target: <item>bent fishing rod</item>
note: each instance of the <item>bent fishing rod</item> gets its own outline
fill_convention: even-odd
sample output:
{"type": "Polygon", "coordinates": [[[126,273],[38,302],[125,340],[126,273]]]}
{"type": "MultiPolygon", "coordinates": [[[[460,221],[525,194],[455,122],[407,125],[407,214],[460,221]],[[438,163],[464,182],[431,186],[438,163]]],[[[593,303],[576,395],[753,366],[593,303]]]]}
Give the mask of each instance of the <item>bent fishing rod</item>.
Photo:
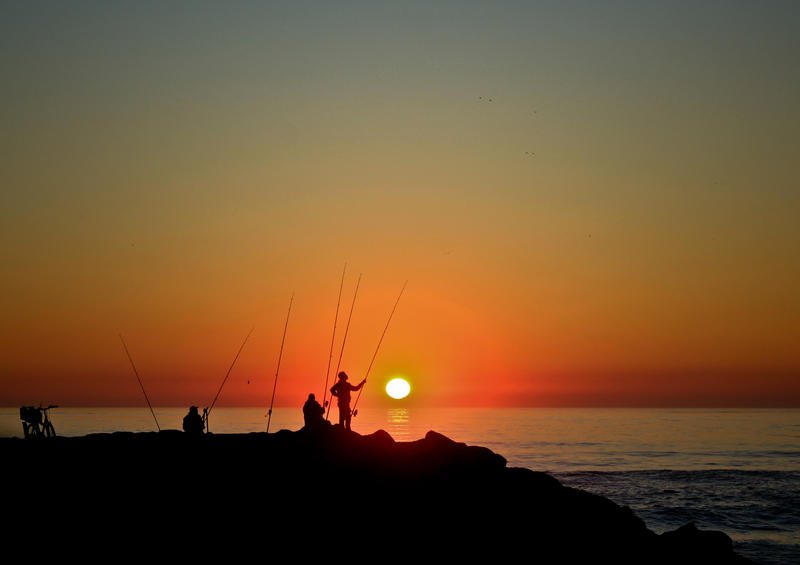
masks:
{"type": "MultiPolygon", "coordinates": [[[[338,375],[345,346],[348,334],[354,308],[362,276],[361,272],[358,278],[353,297],[343,340],[334,375],[338,375]]],[[[332,402],[334,396],[331,396],[330,403],[328,404],[326,416],[326,421],[328,420],[332,402]]],[[[327,382],[326,387],[327,389],[327,382]]]]}
{"type": "Polygon", "coordinates": [[[206,428],[208,431],[208,419],[223,388],[228,379],[231,372],[243,349],[254,329],[253,326],[243,341],[218,390],[209,408],[204,409],[204,419],[206,424],[206,428]]]}
{"type": "MultiPolygon", "coordinates": [[[[366,381],[369,375],[374,362],[390,323],[408,282],[408,280],[406,280],[402,287],[388,319],[375,351],[371,360],[362,383],[366,384],[366,381]]],[[[357,406],[364,388],[362,385],[353,407],[352,417],[357,417],[357,406]]]]}
{"type": "Polygon", "coordinates": [[[134,373],[138,381],[152,415],[155,421],[158,431],[161,431],[155,414],[144,387],[141,379],[135,366],[126,344],[123,337],[121,333],[118,334],[120,338],[125,351],[129,360],[134,373]]]}
{"type": "Polygon", "coordinates": [[[337,302],[336,312],[334,320],[332,337],[327,369],[326,370],[326,377],[323,392],[323,406],[325,406],[326,395],[327,395],[331,364],[333,353],[338,317],[345,274],[347,267],[347,263],[345,262],[342,274],[337,302]]]}
{"type": "Polygon", "coordinates": [[[271,401],[268,413],[268,420],[266,430],[268,434],[270,425],[277,385],[278,377],[285,341],[288,325],[289,317],[291,312],[294,294],[292,293],[287,314],[278,360],[273,388],[271,401]]]}

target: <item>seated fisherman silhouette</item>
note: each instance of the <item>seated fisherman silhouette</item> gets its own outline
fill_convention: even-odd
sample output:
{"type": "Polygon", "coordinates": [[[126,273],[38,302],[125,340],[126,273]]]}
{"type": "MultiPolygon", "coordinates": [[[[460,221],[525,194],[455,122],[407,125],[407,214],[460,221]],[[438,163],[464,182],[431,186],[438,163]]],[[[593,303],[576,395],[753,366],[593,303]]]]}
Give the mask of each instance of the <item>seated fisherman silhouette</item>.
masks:
{"type": "Polygon", "coordinates": [[[351,392],[360,390],[366,382],[366,378],[358,385],[355,386],[348,383],[348,375],[343,371],[338,374],[339,381],[329,390],[333,395],[337,397],[338,401],[339,417],[339,424],[343,426],[346,430],[351,430],[351,423],[352,413],[350,408],[351,392]]]}
{"type": "Polygon", "coordinates": [[[183,430],[188,434],[195,436],[199,436],[203,434],[205,425],[203,419],[198,412],[198,406],[192,406],[189,408],[189,412],[183,419],[183,430]]]}
{"type": "MultiPolygon", "coordinates": [[[[305,424],[304,429],[311,430],[318,430],[324,427],[327,422],[324,418],[324,407],[317,402],[313,393],[310,393],[303,407],[304,420],[305,424]]],[[[327,407],[327,400],[325,404],[327,407]]]]}

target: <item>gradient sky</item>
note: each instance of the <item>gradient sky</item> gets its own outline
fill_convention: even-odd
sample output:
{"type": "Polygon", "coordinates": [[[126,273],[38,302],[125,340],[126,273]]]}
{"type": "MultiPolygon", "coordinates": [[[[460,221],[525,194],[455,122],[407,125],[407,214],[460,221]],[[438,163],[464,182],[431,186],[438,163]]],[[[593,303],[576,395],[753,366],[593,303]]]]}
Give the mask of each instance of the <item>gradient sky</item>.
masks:
{"type": "Polygon", "coordinates": [[[385,403],[380,385],[394,374],[407,375],[415,389],[407,403],[581,406],[800,406],[800,3],[732,1],[718,2],[0,2],[0,265],[0,405],[47,402],[69,405],[139,405],[144,401],[116,334],[123,333],[154,405],[209,405],[247,330],[256,326],[218,405],[263,405],[269,401],[289,296],[295,292],[276,404],[300,406],[309,392],[322,393],[342,265],[349,262],[341,315],[345,317],[358,272],[364,276],[342,364],[356,382],[362,378],[403,280],[410,280],[377,359],[363,403],[385,403]]]}

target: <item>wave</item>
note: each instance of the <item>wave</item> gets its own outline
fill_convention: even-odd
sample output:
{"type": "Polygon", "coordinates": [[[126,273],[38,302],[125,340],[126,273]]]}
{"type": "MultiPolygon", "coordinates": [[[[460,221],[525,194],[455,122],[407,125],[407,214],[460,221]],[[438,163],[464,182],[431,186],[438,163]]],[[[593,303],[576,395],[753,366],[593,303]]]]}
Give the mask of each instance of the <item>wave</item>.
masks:
{"type": "Polygon", "coordinates": [[[694,522],[702,529],[722,530],[733,539],[736,551],[763,565],[772,565],[780,563],[800,563],[800,470],[762,470],[721,468],[696,470],[578,470],[552,473],[565,485],[602,495],[621,505],[628,506],[654,531],[658,533],[675,529],[689,522],[694,522]]]}

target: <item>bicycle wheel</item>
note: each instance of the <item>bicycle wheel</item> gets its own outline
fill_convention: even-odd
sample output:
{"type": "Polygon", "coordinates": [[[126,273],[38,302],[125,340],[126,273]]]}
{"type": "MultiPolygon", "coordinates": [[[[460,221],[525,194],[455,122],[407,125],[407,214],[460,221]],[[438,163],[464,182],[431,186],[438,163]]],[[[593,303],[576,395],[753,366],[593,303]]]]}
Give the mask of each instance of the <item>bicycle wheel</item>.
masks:
{"type": "Polygon", "coordinates": [[[49,421],[44,424],[44,436],[47,438],[56,437],[56,433],[52,424],[49,421]]]}

